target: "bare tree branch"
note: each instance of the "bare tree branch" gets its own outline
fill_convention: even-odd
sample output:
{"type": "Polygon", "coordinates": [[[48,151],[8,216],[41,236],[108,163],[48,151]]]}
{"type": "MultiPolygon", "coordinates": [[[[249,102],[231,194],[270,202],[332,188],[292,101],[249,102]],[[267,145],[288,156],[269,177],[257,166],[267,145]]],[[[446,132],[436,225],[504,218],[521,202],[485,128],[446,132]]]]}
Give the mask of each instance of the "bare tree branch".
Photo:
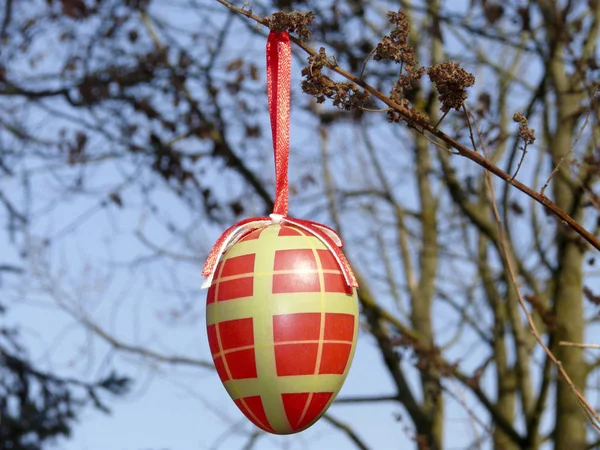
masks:
{"type": "MultiPolygon", "coordinates": [[[[482,155],[466,147],[427,121],[413,110],[395,102],[375,88],[358,77],[348,72],[335,63],[331,63],[328,68],[354,83],[363,88],[373,96],[398,112],[407,122],[416,126],[417,131],[433,135],[452,148],[460,155],[474,162],[501,179],[513,186],[545,207],[560,220],[564,222],[591,245],[600,251],[600,241],[567,213],[542,193],[537,192],[520,181],[513,179],[511,175],[505,172],[482,155]]],[[[239,8],[224,0],[216,0],[222,4],[232,10],[268,27],[269,23],[268,19],[256,16],[250,11],[239,8]]],[[[291,36],[293,42],[311,56],[318,56],[317,52],[297,37],[291,36]]]]}
{"type": "Polygon", "coordinates": [[[354,431],[350,426],[339,420],[335,418],[330,414],[326,414],[322,417],[331,424],[346,434],[349,438],[356,446],[358,448],[362,450],[369,450],[369,448],[362,440],[354,431]]]}

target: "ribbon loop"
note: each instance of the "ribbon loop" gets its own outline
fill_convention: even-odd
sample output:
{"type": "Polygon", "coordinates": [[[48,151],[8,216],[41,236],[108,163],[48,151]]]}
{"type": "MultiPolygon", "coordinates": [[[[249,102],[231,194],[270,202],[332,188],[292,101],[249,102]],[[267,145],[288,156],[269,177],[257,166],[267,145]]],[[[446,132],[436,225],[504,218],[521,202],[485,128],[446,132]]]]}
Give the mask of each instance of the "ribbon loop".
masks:
{"type": "Polygon", "coordinates": [[[226,250],[237,242],[249,232],[275,224],[296,226],[316,237],[328,248],[335,258],[344,276],[347,285],[353,287],[358,287],[358,283],[349,263],[341,250],[343,244],[340,238],[335,231],[330,228],[316,222],[288,217],[280,216],[273,214],[274,217],[249,218],[237,223],[225,231],[217,241],[210,252],[203,269],[202,274],[206,277],[202,287],[205,288],[210,287],[216,268],[221,256],[226,250]]]}
{"type": "Polygon", "coordinates": [[[288,173],[290,122],[291,45],[288,32],[270,32],[267,43],[267,75],[268,99],[274,150],[276,182],[276,194],[273,212],[269,217],[252,218],[241,221],[226,230],[216,242],[210,252],[203,269],[202,274],[206,277],[202,287],[207,287],[211,285],[218,262],[225,251],[252,230],[266,227],[273,224],[283,225],[287,224],[295,226],[318,238],[329,250],[335,258],[344,276],[347,285],[351,287],[358,287],[358,283],[348,262],[341,250],[343,244],[338,234],[332,229],[324,225],[309,221],[287,217],[289,196],[288,173]]]}
{"type": "Polygon", "coordinates": [[[288,171],[290,124],[290,94],[291,72],[291,45],[289,36],[287,32],[271,32],[268,37],[266,54],[267,66],[267,88],[275,162],[276,186],[276,195],[273,213],[286,216],[288,212],[288,171]]]}

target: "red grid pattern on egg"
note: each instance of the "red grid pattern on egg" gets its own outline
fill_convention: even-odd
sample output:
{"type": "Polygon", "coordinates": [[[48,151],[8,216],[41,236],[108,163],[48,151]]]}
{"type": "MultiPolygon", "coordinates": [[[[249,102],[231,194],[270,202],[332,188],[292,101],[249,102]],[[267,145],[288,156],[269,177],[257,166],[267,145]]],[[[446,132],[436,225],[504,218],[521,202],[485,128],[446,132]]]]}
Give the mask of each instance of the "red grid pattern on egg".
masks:
{"type": "Polygon", "coordinates": [[[281,395],[286,415],[291,426],[294,431],[300,430],[307,426],[319,416],[331,398],[333,394],[332,392],[318,392],[314,393],[285,393],[281,395]]]}
{"type": "Polygon", "coordinates": [[[244,234],[242,238],[240,238],[240,242],[244,241],[253,240],[258,240],[262,231],[265,230],[262,228],[260,229],[254,230],[250,230],[244,234]]]}
{"type": "MultiPolygon", "coordinates": [[[[337,262],[330,251],[321,249],[295,249],[291,250],[275,250],[275,255],[272,278],[272,290],[273,294],[298,293],[311,293],[318,292],[351,294],[352,290],[346,284],[337,262]],[[323,283],[320,278],[319,265],[323,271],[335,271],[335,273],[322,273],[323,283]],[[318,263],[316,257],[320,258],[318,263]]],[[[254,267],[256,255],[252,253],[230,258],[218,264],[215,272],[218,276],[209,288],[207,296],[207,304],[222,301],[234,300],[252,296],[254,292],[254,267]]],[[[278,231],[278,236],[302,236],[301,231],[293,227],[284,226],[278,231]]],[[[263,230],[256,230],[243,238],[242,241],[258,239],[263,230]]]]}
{"type": "Polygon", "coordinates": [[[278,376],[287,376],[321,374],[343,374],[346,368],[352,347],[354,333],[355,319],[353,315],[340,313],[298,313],[273,316],[273,325],[274,347],[277,372],[278,376]],[[323,330],[323,340],[319,339],[323,330]],[[323,324],[325,329],[320,330],[323,324]],[[323,315],[325,319],[321,324],[323,315]],[[321,351],[319,356],[319,346],[321,351]]]}
{"type": "Polygon", "coordinates": [[[305,233],[296,228],[292,226],[287,226],[283,225],[285,226],[281,226],[278,232],[278,236],[299,236],[306,235],[305,233]]]}
{"type": "MultiPolygon", "coordinates": [[[[278,376],[296,375],[317,376],[321,374],[344,375],[352,348],[355,326],[355,316],[351,314],[312,312],[276,315],[272,317],[276,371],[278,376]]],[[[337,261],[328,249],[300,248],[292,250],[274,250],[272,280],[272,290],[273,294],[323,292],[352,294],[353,290],[346,285],[337,261]]],[[[216,369],[223,382],[247,378],[257,378],[257,373],[252,326],[252,317],[241,319],[224,321],[208,326],[209,342],[216,369]]],[[[213,283],[208,291],[207,304],[225,301],[252,301],[254,290],[255,253],[249,253],[225,259],[217,267],[213,283]]],[[[334,392],[280,393],[281,399],[289,424],[293,431],[298,431],[308,426],[324,411],[334,392]]],[[[235,403],[251,422],[265,431],[276,432],[269,422],[261,396],[255,395],[236,399],[235,403]]],[[[303,236],[312,237],[296,227],[281,226],[276,234],[279,238],[303,236]]],[[[265,229],[249,232],[239,242],[258,240],[265,229]]]]}
{"type": "Polygon", "coordinates": [[[255,254],[248,254],[230,258],[224,262],[222,270],[220,273],[220,278],[223,278],[240,275],[253,273],[254,269],[255,261],[255,254]]]}
{"type": "Polygon", "coordinates": [[[246,297],[252,297],[254,290],[254,267],[256,254],[248,254],[230,258],[218,264],[215,272],[218,276],[209,288],[207,295],[207,304],[223,301],[234,300],[246,297]]]}
{"type": "Polygon", "coordinates": [[[293,293],[307,293],[318,292],[351,294],[352,290],[347,286],[338,264],[333,255],[327,250],[297,249],[291,250],[279,250],[275,251],[273,271],[272,294],[293,293]],[[335,273],[323,273],[323,270],[336,271],[335,273]],[[320,273],[323,277],[323,286],[321,286],[320,273]],[[319,263],[321,267],[319,271],[319,263]]]}
{"type": "Polygon", "coordinates": [[[268,421],[261,398],[260,396],[252,396],[250,397],[246,397],[234,400],[235,403],[247,418],[258,427],[269,432],[274,432],[268,421]]]}
{"type": "Polygon", "coordinates": [[[216,369],[219,376],[223,382],[233,379],[257,378],[257,372],[254,345],[253,318],[247,318],[221,322],[207,327],[209,345],[216,369]]]}

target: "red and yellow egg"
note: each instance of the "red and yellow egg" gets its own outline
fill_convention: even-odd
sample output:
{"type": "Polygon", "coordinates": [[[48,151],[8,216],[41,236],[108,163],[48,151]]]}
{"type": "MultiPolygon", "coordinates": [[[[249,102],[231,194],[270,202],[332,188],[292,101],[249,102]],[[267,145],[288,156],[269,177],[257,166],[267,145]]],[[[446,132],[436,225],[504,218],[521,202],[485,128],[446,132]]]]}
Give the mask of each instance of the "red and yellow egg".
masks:
{"type": "Polygon", "coordinates": [[[320,239],[293,225],[272,224],[248,233],[226,251],[217,266],[208,292],[206,316],[209,345],[217,372],[231,398],[247,418],[262,430],[277,434],[291,434],[308,428],[322,416],[338,394],[348,373],[355,349],[358,330],[358,306],[356,290],[347,285],[342,271],[335,257],[320,239]]]}

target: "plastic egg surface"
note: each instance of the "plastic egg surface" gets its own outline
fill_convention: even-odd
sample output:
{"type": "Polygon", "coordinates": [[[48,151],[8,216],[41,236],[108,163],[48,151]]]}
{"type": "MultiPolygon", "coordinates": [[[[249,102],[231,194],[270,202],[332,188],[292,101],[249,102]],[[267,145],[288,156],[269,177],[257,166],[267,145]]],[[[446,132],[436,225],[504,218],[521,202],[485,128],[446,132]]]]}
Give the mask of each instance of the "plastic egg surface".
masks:
{"type": "Polygon", "coordinates": [[[296,226],[275,224],[248,233],[222,255],[207,295],[207,330],[210,349],[217,372],[227,391],[243,414],[260,429],[277,434],[291,434],[308,428],[322,416],[338,394],[347,375],[355,351],[358,329],[358,303],[355,289],[348,287],[336,258],[319,239],[296,226]]]}

